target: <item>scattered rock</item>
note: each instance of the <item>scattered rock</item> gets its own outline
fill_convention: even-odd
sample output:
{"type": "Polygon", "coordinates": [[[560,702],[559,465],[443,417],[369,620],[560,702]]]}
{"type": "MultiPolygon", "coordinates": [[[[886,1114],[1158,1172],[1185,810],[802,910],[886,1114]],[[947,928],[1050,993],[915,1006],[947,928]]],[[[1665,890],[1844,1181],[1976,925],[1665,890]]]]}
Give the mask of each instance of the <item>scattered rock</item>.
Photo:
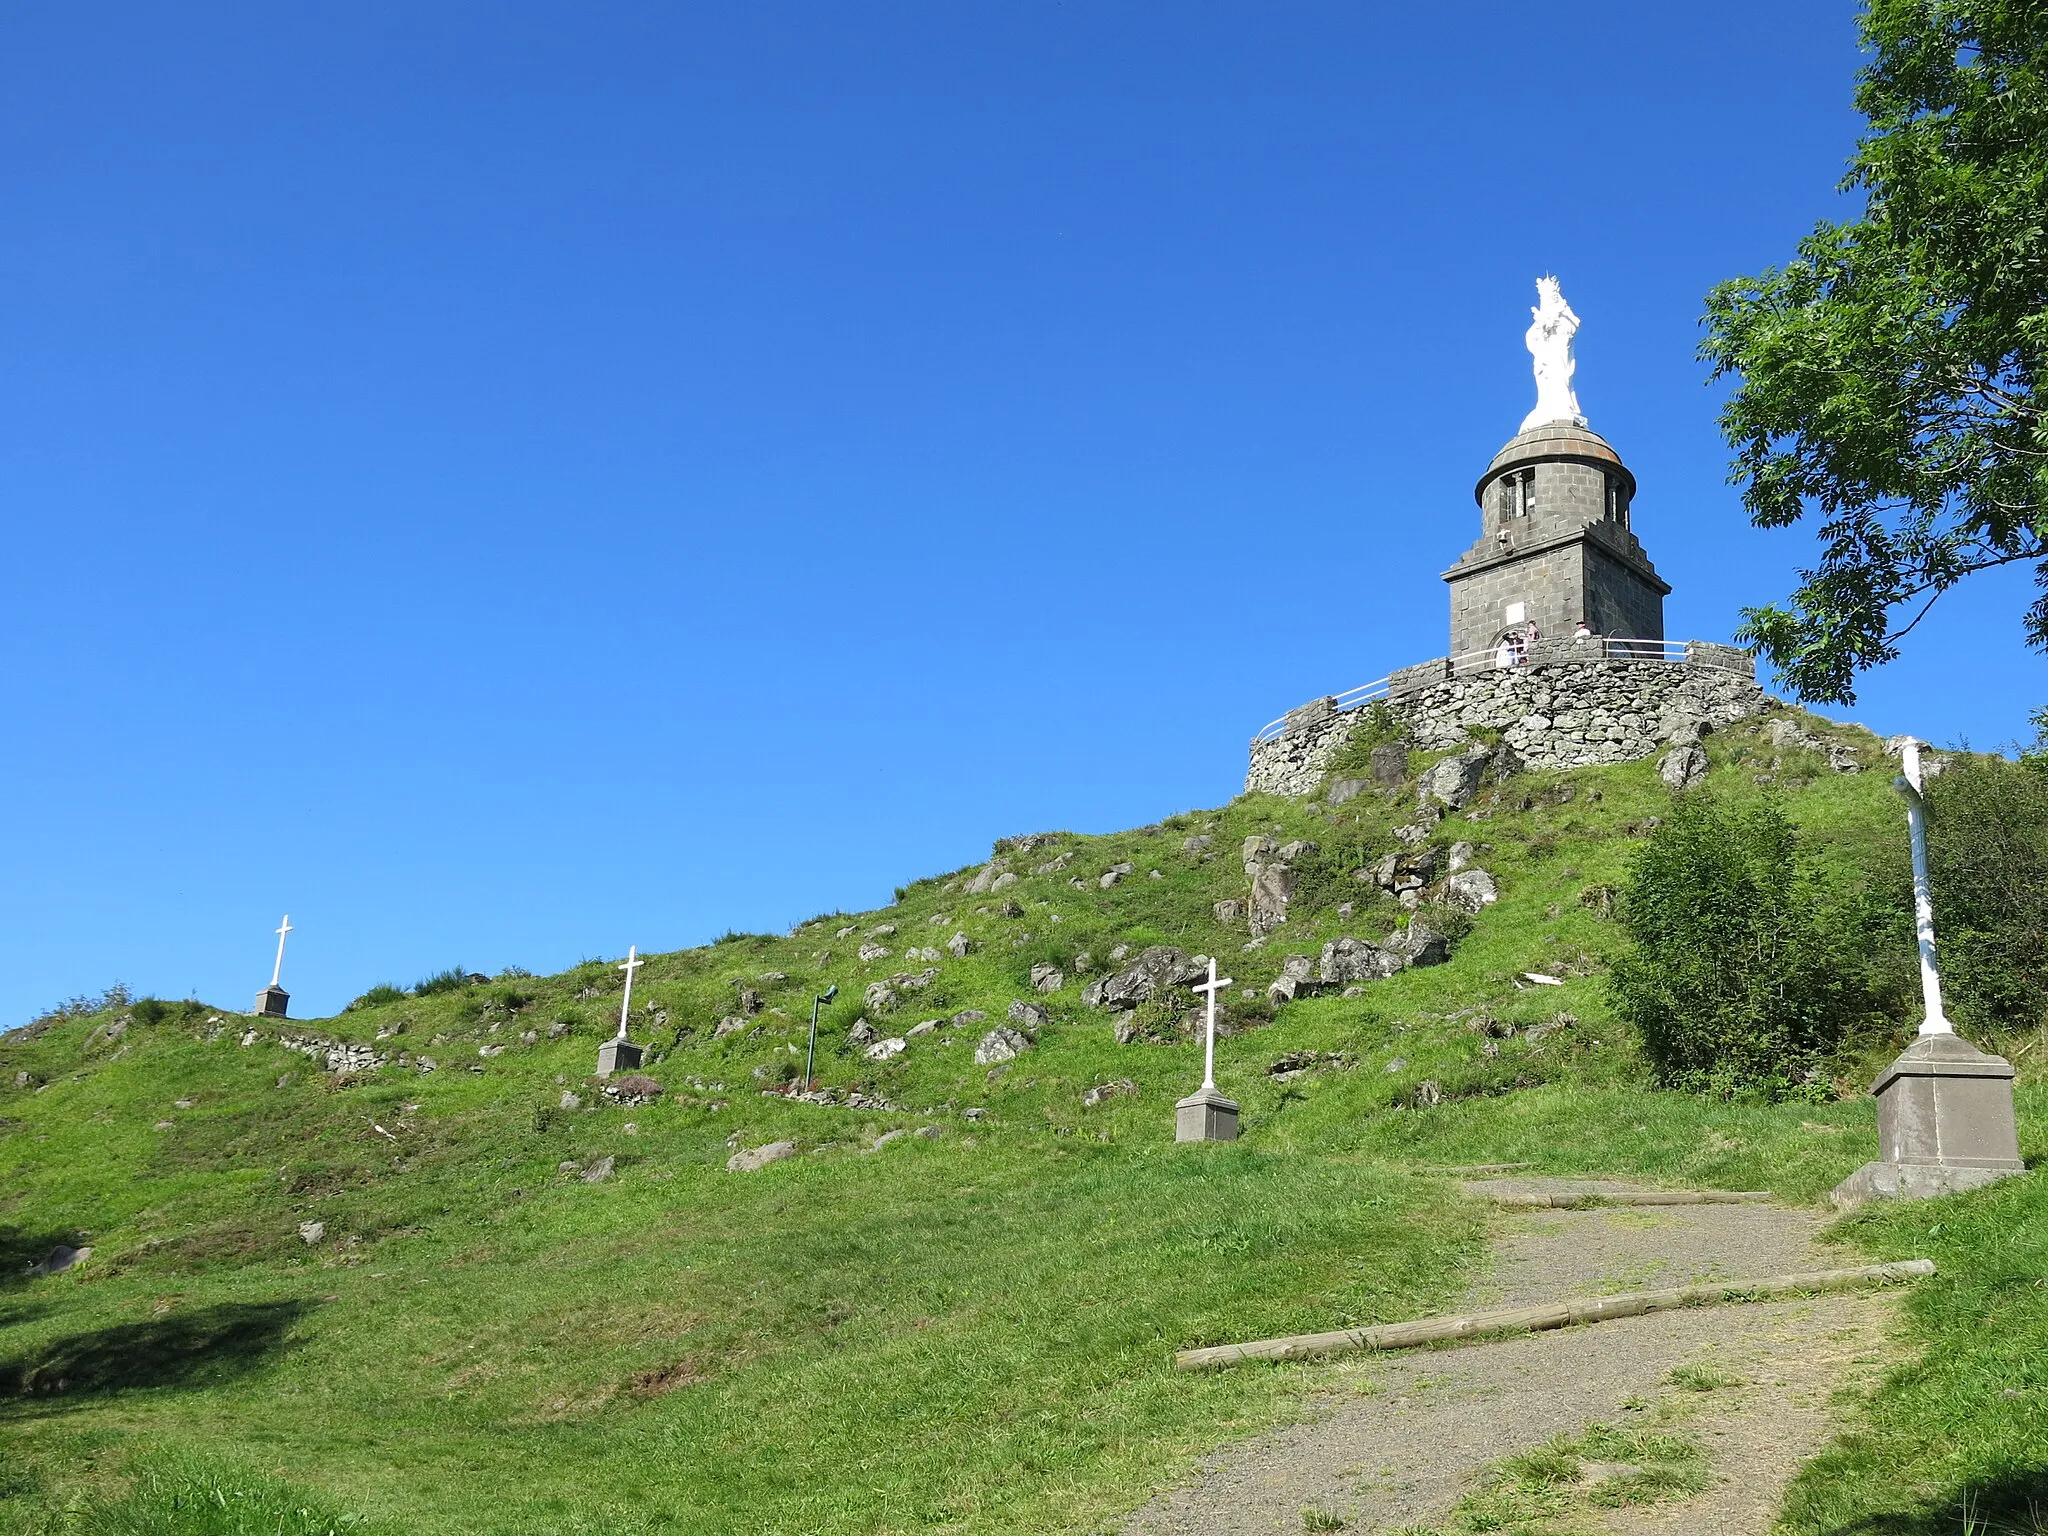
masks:
{"type": "Polygon", "coordinates": [[[938,1028],[940,1021],[936,1020],[925,1020],[911,1027],[906,1033],[906,1038],[916,1038],[933,1032],[938,1028]]]}
{"type": "Polygon", "coordinates": [[[1357,778],[1344,778],[1331,783],[1328,788],[1326,798],[1328,805],[1333,808],[1347,803],[1371,787],[1371,781],[1357,778]]]}
{"type": "Polygon", "coordinates": [[[1425,1079],[1417,1084],[1410,1095],[1410,1101],[1421,1108],[1438,1105],[1443,1101],[1444,1095],[1440,1084],[1433,1080],[1425,1079]]]}
{"type": "Polygon", "coordinates": [[[1410,921],[1408,927],[1388,937],[1381,945],[1382,949],[1401,958],[1407,966],[1418,967],[1442,963],[1448,958],[1449,940],[1419,916],[1410,921]]]}
{"type": "Polygon", "coordinates": [[[1443,900],[1444,904],[1475,914],[1498,900],[1497,886],[1489,872],[1478,868],[1466,868],[1450,876],[1444,885],[1443,900]]]}
{"type": "Polygon", "coordinates": [[[1264,864],[1253,874],[1248,917],[1249,931],[1254,938],[1262,938],[1286,922],[1287,912],[1298,883],[1294,870],[1283,864],[1264,864]]]}
{"type": "Polygon", "coordinates": [[[858,957],[862,963],[871,963],[891,955],[892,951],[886,947],[873,942],[863,942],[858,949],[858,957]]]}
{"type": "Polygon", "coordinates": [[[1267,1069],[1267,1075],[1279,1082],[1289,1082],[1313,1070],[1325,1067],[1350,1067],[1355,1060],[1343,1052],[1302,1050],[1287,1053],[1274,1061],[1267,1069]]]}
{"type": "Polygon", "coordinates": [[[794,1156],[797,1149],[793,1141],[784,1140],[737,1152],[726,1163],[726,1171],[740,1173],[756,1171],[771,1164],[794,1156]]]}
{"type": "Polygon", "coordinates": [[[1417,804],[1426,808],[1433,804],[1453,811],[1462,809],[1469,803],[1490,772],[1496,778],[1505,777],[1514,767],[1513,754],[1506,748],[1475,743],[1435,764],[1420,777],[1417,804]]]}
{"type": "Polygon", "coordinates": [[[1295,840],[1282,845],[1277,851],[1277,857],[1280,862],[1290,864],[1314,857],[1319,853],[1319,845],[1309,840],[1295,840]]]}
{"type": "Polygon", "coordinates": [[[1195,834],[1185,839],[1182,846],[1184,854],[1195,855],[1208,851],[1213,845],[1214,839],[1211,834],[1195,834]]]}
{"type": "MultiPolygon", "coordinates": [[[[1143,951],[1136,964],[1092,981],[1083,992],[1085,1006],[1122,1010],[1136,1007],[1165,989],[1186,986],[1206,978],[1206,962],[1200,963],[1177,948],[1156,945],[1143,951]]],[[[1110,953],[1113,962],[1128,954],[1128,946],[1121,945],[1110,953]]]]}
{"type": "Polygon", "coordinates": [[[1081,1102],[1084,1108],[1094,1108],[1113,1098],[1137,1095],[1138,1089],[1134,1081],[1126,1078],[1089,1088],[1082,1096],[1081,1102]]]}
{"type": "Polygon", "coordinates": [[[1112,948],[1108,953],[1107,958],[1110,963],[1114,964],[1121,963],[1128,955],[1130,951],[1130,945],[1120,943],[1112,948]]]}
{"type": "Polygon", "coordinates": [[[596,1184],[609,1179],[614,1171],[615,1159],[613,1155],[607,1155],[592,1163],[583,1170],[581,1177],[583,1182],[596,1184]]]}
{"type": "Polygon", "coordinates": [[[876,1042],[866,1047],[863,1054],[867,1060],[880,1062],[889,1060],[903,1053],[907,1048],[907,1040],[902,1037],[890,1037],[876,1042]]]}
{"type": "Polygon", "coordinates": [[[605,1096],[623,1104],[634,1105],[648,1103],[662,1096],[665,1090],[662,1085],[649,1077],[636,1073],[613,1078],[603,1089],[605,1096]]]}
{"type": "Polygon", "coordinates": [[[1086,974],[1094,968],[1094,960],[1091,953],[1083,951],[1074,958],[1073,968],[1077,974],[1086,974]]]}
{"type": "Polygon", "coordinates": [[[1007,1017],[1012,1024],[1029,1031],[1035,1031],[1042,1028],[1050,1022],[1050,1017],[1046,1009],[1040,1005],[1024,1001],[1013,1001],[1007,1009],[1007,1017]]]}
{"type": "Polygon", "coordinates": [[[1064,986],[1065,980],[1064,974],[1057,966],[1042,962],[1032,965],[1030,973],[1030,981],[1034,990],[1042,994],[1048,994],[1058,991],[1064,986]]]}
{"type": "Polygon", "coordinates": [[[997,909],[998,915],[1007,918],[1016,918],[1023,916],[1023,909],[1015,900],[1005,900],[997,909]]]}
{"type": "Polygon", "coordinates": [[[715,1027],[713,1037],[715,1039],[723,1038],[750,1028],[750,1022],[747,1018],[738,1016],[728,1016],[721,1019],[715,1027]]]}
{"type": "Polygon", "coordinates": [[[950,1027],[955,1027],[966,1024],[985,1022],[987,1017],[984,1011],[972,1009],[957,1011],[950,1019],[950,1027]]]}
{"type": "Polygon", "coordinates": [[[857,1019],[848,1031],[847,1038],[850,1044],[861,1046],[874,1042],[879,1036],[867,1019],[863,1017],[857,1019]]]}
{"type": "Polygon", "coordinates": [[[1123,877],[1123,873],[1116,869],[1112,869],[1102,874],[1098,879],[1098,887],[1105,889],[1109,888],[1119,883],[1123,877]]]}
{"type": "Polygon", "coordinates": [[[882,980],[871,983],[865,988],[864,997],[865,1005],[871,1012],[886,1013],[893,1010],[898,1001],[898,994],[888,981],[882,980]]]}
{"type": "Polygon", "coordinates": [[[1212,907],[1213,916],[1218,923],[1232,925],[1245,920],[1248,909],[1244,901],[1232,899],[1216,902],[1212,907]]]}
{"type": "Polygon", "coordinates": [[[66,1244],[56,1244],[44,1258],[27,1268],[28,1276],[39,1278],[64,1272],[85,1261],[94,1250],[91,1246],[74,1247],[66,1244]]]}
{"type": "Polygon", "coordinates": [[[1268,998],[1276,1004],[1322,993],[1328,989],[1328,984],[1315,976],[1316,958],[1306,955],[1289,955],[1284,957],[1282,973],[1267,989],[1268,998]]]}
{"type": "Polygon", "coordinates": [[[1322,982],[1334,986],[1365,982],[1391,976],[1404,967],[1401,956],[1351,936],[1344,936],[1325,944],[1320,957],[1319,972],[1322,982]]]}
{"type": "Polygon", "coordinates": [[[911,1133],[908,1129],[898,1128],[880,1134],[864,1151],[871,1153],[878,1151],[895,1141],[908,1137],[911,1133]]]}
{"type": "Polygon", "coordinates": [[[1386,787],[1397,786],[1405,781],[1408,773],[1409,748],[1402,744],[1386,744],[1374,748],[1371,754],[1371,773],[1374,783],[1386,787]]]}
{"type": "Polygon", "coordinates": [[[322,1241],[325,1235],[325,1227],[323,1222],[316,1220],[309,1220],[298,1224],[297,1233],[303,1243],[308,1246],[315,1245],[322,1241]]]}
{"type": "Polygon", "coordinates": [[[1709,765],[1707,756],[1703,748],[1696,744],[1676,746],[1658,762],[1658,772],[1665,785],[1675,792],[1686,790],[1701,782],[1707,775],[1709,765]]]}
{"type": "Polygon", "coordinates": [[[1383,1068],[1383,1072],[1387,1074],[1397,1074],[1405,1070],[1408,1064],[1407,1059],[1402,1057],[1396,1057],[1389,1060],[1383,1068]]]}
{"type": "Polygon", "coordinates": [[[1013,1060],[1030,1047],[1030,1041],[1016,1029],[1006,1026],[998,1026],[983,1036],[976,1048],[975,1061],[977,1065],[989,1066],[1013,1060]]]}
{"type": "Polygon", "coordinates": [[[564,1110],[574,1111],[582,1107],[581,1097],[573,1091],[564,1089],[559,1098],[558,1107],[564,1110]]]}
{"type": "Polygon", "coordinates": [[[963,932],[956,932],[946,945],[947,952],[955,958],[963,958],[973,950],[974,942],[963,932]]]}

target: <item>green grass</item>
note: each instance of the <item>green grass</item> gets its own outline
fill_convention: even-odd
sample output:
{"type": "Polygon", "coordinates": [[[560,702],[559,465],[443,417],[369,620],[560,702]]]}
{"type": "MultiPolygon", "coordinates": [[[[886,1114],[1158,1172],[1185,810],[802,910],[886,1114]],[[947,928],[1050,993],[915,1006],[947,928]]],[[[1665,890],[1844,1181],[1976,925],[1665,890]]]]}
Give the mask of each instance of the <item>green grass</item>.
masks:
{"type": "MultiPolygon", "coordinates": [[[[1367,794],[1330,816],[1264,797],[1103,838],[1064,834],[1010,857],[1017,884],[982,897],[958,889],[972,870],[912,882],[891,907],[651,958],[636,983],[633,1031],[666,1095],[653,1105],[610,1105],[587,1076],[619,1010],[619,972],[604,959],[556,976],[373,989],[341,1018],[280,1027],[187,1004],[129,1005],[0,1038],[0,1531],[779,1532],[1100,1531],[1217,1444],[1299,1416],[1327,1366],[1176,1374],[1171,1353],[1193,1344],[1415,1317],[1449,1304],[1481,1251],[1485,1218],[1421,1166],[1502,1161],[1817,1197],[1871,1153],[1870,1105],[1738,1106],[1651,1092],[1601,981],[1617,937],[1596,896],[1621,878],[1633,829],[1669,803],[1649,764],[1518,778],[1440,833],[1473,839],[1504,892],[1443,965],[1271,1012],[1262,993],[1283,960],[1339,934],[1382,935],[1402,914],[1348,875],[1389,848],[1408,796],[1367,794]],[[1244,1106],[1244,1139],[1232,1146],[1174,1146],[1171,1104],[1200,1078],[1197,1043],[1122,1046],[1078,994],[1117,943],[1215,953],[1235,977],[1218,1078],[1244,1106]],[[1210,909],[1243,889],[1237,846],[1254,831],[1320,844],[1289,926],[1255,951],[1210,909]],[[785,1076],[825,985],[819,1079],[890,1108],[820,1107],[760,1091],[785,1076]],[[1032,1050],[993,1071],[973,1064],[974,1041],[1020,999],[1050,1010],[1032,1050]],[[374,1046],[388,1064],[344,1078],[289,1043],[310,1036],[374,1046]],[[750,1175],[723,1171],[731,1148],[789,1138],[802,1155],[750,1175]],[[937,966],[938,976],[885,1014],[866,1008],[868,983],[937,966]],[[59,1239],[95,1248],[77,1271],[31,1282],[20,1271],[59,1239]],[[846,1037],[857,1017],[910,1044],[895,1060],[871,1063],[846,1037]],[[1296,1052],[1331,1053],[1285,1083],[1265,1069],[1296,1052]],[[1028,978],[1037,961],[1062,966],[1065,985],[1041,997],[1028,978]],[[1137,1091],[1084,1108],[1088,1087],[1128,1079],[1137,1091]],[[889,956],[862,963],[856,948],[881,924],[889,956]],[[988,1022],[907,1034],[969,1008],[988,1022]],[[1135,872],[1106,890],[1093,877],[1123,861],[1135,872]],[[1517,985],[1526,970],[1563,976],[1563,987],[1517,985]],[[887,1130],[939,1130],[867,1151],[887,1130]]],[[[2005,1342],[2048,1343],[2040,1275],[2048,1218],[2028,1182],[1855,1222],[1847,1235],[1874,1252],[1933,1251],[1945,1271],[1911,1303],[1914,1335],[1945,1350],[1931,1377],[1893,1379],[1870,1408],[1870,1435],[1829,1452],[1864,1478],[1854,1510],[1809,1478],[1794,1503],[1812,1532],[1990,1487],[1996,1445],[2032,1447],[2034,1398],[1983,1397],[1984,1381],[2042,1389],[2005,1342]],[[1954,1425],[1929,1439],[1898,1431],[1934,1406],[1954,1425]]],[[[1852,868],[1898,834],[1899,811],[1882,775],[1803,774],[1777,770],[1790,812],[1852,868]]],[[[1742,794],[1774,754],[1738,732],[1709,740],[1718,784],[1742,794]]],[[[2023,1096],[2030,1153],[2048,1108],[2031,1079],[2023,1096]]]]}

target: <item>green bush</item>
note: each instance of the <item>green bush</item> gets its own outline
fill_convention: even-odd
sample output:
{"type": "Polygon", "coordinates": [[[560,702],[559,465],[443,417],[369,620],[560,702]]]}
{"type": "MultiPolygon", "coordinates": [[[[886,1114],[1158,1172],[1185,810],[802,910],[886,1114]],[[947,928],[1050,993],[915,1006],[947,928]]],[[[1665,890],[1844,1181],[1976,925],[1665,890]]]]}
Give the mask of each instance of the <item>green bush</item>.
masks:
{"type": "Polygon", "coordinates": [[[1875,1011],[1865,963],[1875,919],[1870,908],[1829,888],[1803,854],[1796,831],[1775,804],[1739,808],[1700,792],[1683,797],[1634,856],[1623,892],[1622,921],[1634,945],[1614,966],[1612,977],[1618,1012],[1639,1030],[1656,1073],[1663,1085],[1720,1095],[1823,1096],[1821,1069],[1854,1027],[1875,1011]]]}
{"type": "Polygon", "coordinates": [[[407,994],[394,984],[381,983],[375,985],[346,1005],[344,1011],[353,1011],[365,1008],[381,1006],[403,1000],[407,994]]]}
{"type": "Polygon", "coordinates": [[[1937,939],[1947,1010],[1961,1025],[1978,1030],[2033,1028],[2048,1020],[2048,758],[2035,751],[2017,763],[1994,757],[1958,757],[1927,786],[1930,881],[1934,896],[1937,939]]]}
{"type": "Polygon", "coordinates": [[[423,978],[414,985],[413,994],[419,998],[457,990],[465,986],[467,973],[463,967],[456,966],[423,978]]]}

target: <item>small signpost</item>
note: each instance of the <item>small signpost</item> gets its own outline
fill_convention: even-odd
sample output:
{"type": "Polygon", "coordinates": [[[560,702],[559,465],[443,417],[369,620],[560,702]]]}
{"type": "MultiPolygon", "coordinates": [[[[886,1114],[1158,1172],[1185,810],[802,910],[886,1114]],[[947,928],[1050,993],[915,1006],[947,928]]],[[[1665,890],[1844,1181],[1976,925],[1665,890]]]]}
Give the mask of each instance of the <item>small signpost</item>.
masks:
{"type": "Polygon", "coordinates": [[[1202,1086],[1193,1094],[1176,1104],[1176,1141],[1233,1141],[1238,1135],[1239,1105],[1221,1095],[1214,1082],[1214,1064],[1217,996],[1221,989],[1233,984],[1233,978],[1218,978],[1216,960],[1208,959],[1208,981],[1195,984],[1192,990],[1206,993],[1205,1050],[1205,1068],[1202,1086]]]}
{"type": "Polygon", "coordinates": [[[1881,1074],[1871,1088],[1877,1102],[1880,1157],[1849,1176],[1830,1195],[1835,1206],[1849,1208],[1874,1198],[1925,1198],[1974,1187],[2024,1170],[2017,1143],[2012,1084],[2014,1069],[2006,1059],[1980,1051],[1961,1038],[1945,1016],[1935,945],[1934,918],[1927,854],[1922,743],[1908,736],[1901,743],[1902,773],[1895,783],[1906,799],[1913,879],[1916,935],[1925,1011],[1914,1042],[1881,1074]]]}
{"type": "Polygon", "coordinates": [[[629,946],[628,959],[617,967],[625,973],[625,986],[617,1034],[600,1047],[597,1074],[601,1078],[608,1078],[616,1072],[635,1069],[641,1065],[643,1054],[641,1047],[629,1041],[627,1037],[634,973],[647,962],[637,957],[637,946],[629,946]]]}
{"type": "Polygon", "coordinates": [[[257,994],[253,1012],[261,1016],[283,1018],[287,1016],[289,995],[280,985],[282,960],[288,933],[294,931],[286,914],[277,933],[279,940],[271,983],[257,994]]]}

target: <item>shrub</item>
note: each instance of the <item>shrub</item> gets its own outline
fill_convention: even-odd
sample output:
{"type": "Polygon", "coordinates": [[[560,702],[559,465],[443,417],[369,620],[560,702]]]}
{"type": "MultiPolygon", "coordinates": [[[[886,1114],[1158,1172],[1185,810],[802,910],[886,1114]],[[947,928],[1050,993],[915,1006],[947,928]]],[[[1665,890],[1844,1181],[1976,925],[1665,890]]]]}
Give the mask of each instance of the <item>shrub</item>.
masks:
{"type": "Polygon", "coordinates": [[[1927,786],[1929,859],[1938,949],[1948,1011],[1968,1029],[2029,1028],[2048,1020],[2048,759],[2036,751],[2017,763],[1993,757],[1958,757],[1927,786]]]}
{"type": "Polygon", "coordinates": [[[346,1005],[344,1012],[385,1005],[403,1000],[407,995],[401,988],[389,983],[378,983],[346,1005]]]}
{"type": "Polygon", "coordinates": [[[1803,855],[1795,830],[1774,803],[1742,809],[1699,792],[1683,797],[1634,856],[1623,893],[1622,920],[1634,945],[1615,965],[1612,978],[1619,1013],[1639,1030],[1659,1080],[1667,1086],[1722,1094],[1813,1095],[1819,1068],[1874,1007],[1864,965],[1875,916],[1828,887],[1803,855]]]}
{"type": "Polygon", "coordinates": [[[419,998],[457,990],[465,987],[467,973],[460,965],[424,977],[414,985],[413,994],[419,998]]]}

